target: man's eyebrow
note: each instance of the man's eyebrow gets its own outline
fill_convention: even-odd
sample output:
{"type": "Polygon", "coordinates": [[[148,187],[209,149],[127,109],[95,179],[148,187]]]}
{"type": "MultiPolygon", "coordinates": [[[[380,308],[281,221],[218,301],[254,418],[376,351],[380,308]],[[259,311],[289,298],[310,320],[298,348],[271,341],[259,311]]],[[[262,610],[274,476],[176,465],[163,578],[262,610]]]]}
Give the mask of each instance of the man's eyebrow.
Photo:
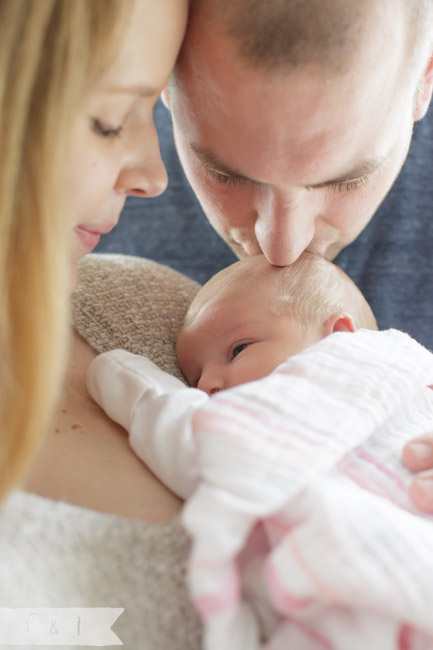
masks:
{"type": "Polygon", "coordinates": [[[351,169],[332,179],[320,183],[307,186],[310,189],[318,189],[343,183],[357,180],[370,175],[378,171],[388,163],[390,157],[387,155],[382,157],[363,161],[351,169]]]}
{"type": "Polygon", "coordinates": [[[152,96],[160,92],[159,90],[142,84],[137,84],[125,85],[120,84],[102,88],[104,93],[117,94],[126,94],[144,96],[152,96]]]}
{"type": "Polygon", "coordinates": [[[207,148],[203,148],[193,142],[190,146],[199,160],[209,167],[222,174],[230,177],[231,178],[245,182],[257,184],[262,184],[258,181],[246,176],[238,171],[231,168],[217,158],[213,152],[207,148]]]}
{"type": "MultiPolygon", "coordinates": [[[[390,157],[386,155],[381,157],[363,161],[351,169],[339,175],[339,176],[323,182],[306,186],[310,189],[318,189],[343,183],[353,181],[372,174],[378,171],[388,163],[390,157]]],[[[203,148],[194,143],[191,143],[191,148],[199,159],[207,166],[213,168],[217,171],[230,177],[239,180],[260,185],[262,183],[255,179],[248,177],[236,170],[231,168],[217,158],[213,152],[207,148],[203,148]]]]}

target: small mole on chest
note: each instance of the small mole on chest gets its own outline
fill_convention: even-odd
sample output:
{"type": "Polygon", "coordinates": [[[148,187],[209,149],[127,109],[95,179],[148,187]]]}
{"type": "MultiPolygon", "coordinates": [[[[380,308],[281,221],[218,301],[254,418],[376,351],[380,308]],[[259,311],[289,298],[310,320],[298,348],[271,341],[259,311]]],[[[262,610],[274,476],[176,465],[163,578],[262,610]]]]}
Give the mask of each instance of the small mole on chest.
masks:
{"type": "Polygon", "coordinates": [[[72,430],[78,430],[83,429],[82,425],[78,424],[73,424],[71,427],[72,430]]]}

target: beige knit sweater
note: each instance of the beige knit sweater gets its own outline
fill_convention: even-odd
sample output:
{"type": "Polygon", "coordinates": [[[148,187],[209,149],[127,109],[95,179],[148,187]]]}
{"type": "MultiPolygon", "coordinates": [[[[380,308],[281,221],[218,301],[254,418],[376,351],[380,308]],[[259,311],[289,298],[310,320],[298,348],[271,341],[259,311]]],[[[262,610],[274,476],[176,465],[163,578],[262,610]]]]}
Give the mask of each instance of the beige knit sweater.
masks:
{"type": "MultiPolygon", "coordinates": [[[[189,600],[185,583],[185,564],[189,550],[189,541],[177,518],[167,523],[155,525],[103,513],[17,491],[9,499],[0,512],[0,607],[125,607],[124,611],[113,627],[127,650],[198,650],[201,646],[201,627],[189,600]]],[[[81,262],[77,289],[73,301],[73,318],[76,329],[98,352],[120,347],[147,356],[164,369],[180,376],[174,353],[176,336],[186,308],[198,288],[195,283],[164,267],[141,259],[120,256],[90,255],[81,262]]]]}

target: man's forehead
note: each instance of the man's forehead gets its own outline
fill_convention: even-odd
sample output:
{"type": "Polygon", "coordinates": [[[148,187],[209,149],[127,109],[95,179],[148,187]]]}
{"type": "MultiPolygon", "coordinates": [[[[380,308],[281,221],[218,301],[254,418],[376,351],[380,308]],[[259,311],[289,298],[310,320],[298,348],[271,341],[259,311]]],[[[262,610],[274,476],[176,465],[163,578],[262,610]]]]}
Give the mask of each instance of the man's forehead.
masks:
{"type": "Polygon", "coordinates": [[[385,129],[391,124],[398,101],[396,95],[397,78],[385,70],[372,79],[364,73],[366,80],[365,85],[357,77],[322,79],[316,70],[296,70],[291,72],[285,81],[262,79],[263,74],[256,71],[242,80],[232,68],[221,76],[221,70],[205,80],[205,74],[198,74],[200,88],[188,77],[181,92],[186,94],[182,120],[182,130],[190,145],[201,160],[223,172],[263,183],[277,184],[276,179],[285,176],[302,185],[329,182],[328,170],[334,178],[352,178],[359,167],[359,177],[363,174],[362,168],[377,168],[390,151],[393,141],[378,145],[385,129]],[[330,170],[330,157],[335,157],[337,161],[330,170]],[[256,166],[259,153],[261,169],[257,173],[256,166]],[[297,177],[306,164],[308,169],[297,177]]]}

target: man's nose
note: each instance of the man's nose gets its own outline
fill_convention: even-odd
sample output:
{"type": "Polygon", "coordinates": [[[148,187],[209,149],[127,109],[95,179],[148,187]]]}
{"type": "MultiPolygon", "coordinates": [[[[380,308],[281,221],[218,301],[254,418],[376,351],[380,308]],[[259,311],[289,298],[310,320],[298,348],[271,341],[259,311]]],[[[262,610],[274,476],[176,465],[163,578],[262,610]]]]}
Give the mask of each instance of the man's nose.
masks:
{"type": "Polygon", "coordinates": [[[197,388],[204,391],[209,395],[212,395],[222,390],[226,387],[222,371],[214,367],[213,368],[205,369],[202,374],[197,384],[197,388]]]}
{"type": "Polygon", "coordinates": [[[286,266],[294,263],[304,250],[308,248],[314,237],[315,231],[315,221],[318,210],[317,202],[308,190],[301,189],[289,194],[277,192],[270,190],[263,195],[257,205],[257,216],[255,224],[255,236],[262,251],[270,263],[277,266],[286,266]]]}
{"type": "Polygon", "coordinates": [[[158,139],[154,125],[140,132],[130,134],[125,149],[124,161],[117,178],[115,189],[128,195],[143,197],[154,197],[159,195],[166,189],[168,181],[166,169],[161,157],[158,139]]]}

